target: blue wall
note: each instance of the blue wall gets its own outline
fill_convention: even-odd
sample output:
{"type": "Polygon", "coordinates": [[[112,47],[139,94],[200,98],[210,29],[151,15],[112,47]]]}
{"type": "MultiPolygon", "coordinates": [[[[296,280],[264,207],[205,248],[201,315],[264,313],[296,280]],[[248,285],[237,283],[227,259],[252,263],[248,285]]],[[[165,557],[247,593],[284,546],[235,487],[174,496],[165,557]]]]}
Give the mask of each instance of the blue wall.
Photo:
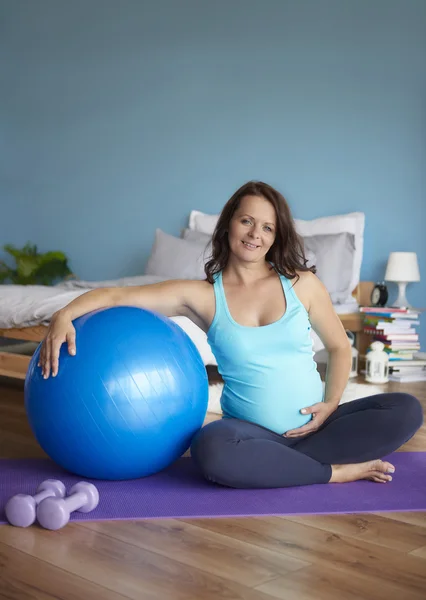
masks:
{"type": "MultiPolygon", "coordinates": [[[[1,199],[0,244],[34,242],[43,250],[61,249],[68,253],[73,270],[82,278],[100,279],[142,273],[156,226],[177,235],[192,207],[216,213],[236,188],[248,179],[260,178],[276,186],[286,195],[296,217],[307,218],[356,211],[366,212],[366,235],[362,279],[381,279],[390,250],[409,250],[418,252],[423,281],[408,288],[409,297],[417,306],[426,306],[426,6],[425,0],[154,0],[0,0],[0,195],[1,199]]],[[[423,322],[422,341],[426,346],[426,326],[423,322]]]]}

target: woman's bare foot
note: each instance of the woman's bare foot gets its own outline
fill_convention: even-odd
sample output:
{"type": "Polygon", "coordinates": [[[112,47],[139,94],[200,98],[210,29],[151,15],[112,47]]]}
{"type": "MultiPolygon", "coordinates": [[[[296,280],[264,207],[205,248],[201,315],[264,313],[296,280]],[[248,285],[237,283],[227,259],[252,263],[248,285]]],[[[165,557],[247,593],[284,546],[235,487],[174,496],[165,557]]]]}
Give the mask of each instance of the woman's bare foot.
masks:
{"type": "Polygon", "coordinates": [[[356,464],[332,465],[332,475],[329,483],[337,483],[350,482],[365,479],[377,482],[385,483],[392,480],[392,476],[388,473],[392,473],[395,471],[395,467],[390,463],[379,459],[371,461],[356,464]]]}

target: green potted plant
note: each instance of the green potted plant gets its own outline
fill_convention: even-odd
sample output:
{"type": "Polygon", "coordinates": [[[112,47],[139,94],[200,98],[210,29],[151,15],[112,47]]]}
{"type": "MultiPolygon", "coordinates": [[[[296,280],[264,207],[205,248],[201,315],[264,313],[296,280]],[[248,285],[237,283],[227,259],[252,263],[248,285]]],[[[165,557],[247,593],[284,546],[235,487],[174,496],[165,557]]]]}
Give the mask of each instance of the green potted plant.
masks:
{"type": "Polygon", "coordinates": [[[54,251],[43,253],[39,253],[36,246],[28,243],[21,249],[17,248],[10,244],[3,246],[4,251],[11,255],[15,261],[15,268],[9,267],[4,261],[0,260],[0,283],[8,283],[22,285],[52,285],[73,275],[68,265],[68,260],[65,254],[59,251],[54,251]]]}

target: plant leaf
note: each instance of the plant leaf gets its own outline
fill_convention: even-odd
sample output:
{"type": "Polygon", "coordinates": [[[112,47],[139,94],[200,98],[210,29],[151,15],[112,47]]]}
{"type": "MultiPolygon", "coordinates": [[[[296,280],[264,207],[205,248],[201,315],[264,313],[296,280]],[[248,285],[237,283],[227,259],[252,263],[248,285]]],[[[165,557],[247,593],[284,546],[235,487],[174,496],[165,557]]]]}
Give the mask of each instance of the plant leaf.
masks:
{"type": "Polygon", "coordinates": [[[17,271],[20,277],[30,277],[34,275],[39,267],[39,258],[32,256],[21,256],[17,261],[17,271]]]}
{"type": "Polygon", "coordinates": [[[37,282],[43,285],[48,285],[58,279],[62,279],[71,273],[66,260],[51,260],[51,261],[40,266],[35,274],[37,282]]]}
{"type": "Polygon", "coordinates": [[[64,253],[59,251],[51,251],[39,256],[39,265],[41,266],[47,263],[55,261],[65,262],[66,264],[67,260],[67,259],[64,253]]]}
{"type": "Polygon", "coordinates": [[[4,261],[0,261],[0,283],[9,280],[16,284],[23,285],[39,284],[46,285],[51,285],[58,280],[60,280],[72,274],[68,264],[68,260],[65,254],[59,251],[50,251],[40,255],[37,251],[37,246],[28,242],[22,249],[18,249],[11,244],[4,245],[4,250],[14,257],[16,264],[16,270],[10,269],[4,261]]]}
{"type": "Polygon", "coordinates": [[[37,256],[37,247],[28,243],[21,249],[16,248],[13,244],[7,244],[3,246],[4,250],[16,259],[23,257],[30,256],[37,256]]]}

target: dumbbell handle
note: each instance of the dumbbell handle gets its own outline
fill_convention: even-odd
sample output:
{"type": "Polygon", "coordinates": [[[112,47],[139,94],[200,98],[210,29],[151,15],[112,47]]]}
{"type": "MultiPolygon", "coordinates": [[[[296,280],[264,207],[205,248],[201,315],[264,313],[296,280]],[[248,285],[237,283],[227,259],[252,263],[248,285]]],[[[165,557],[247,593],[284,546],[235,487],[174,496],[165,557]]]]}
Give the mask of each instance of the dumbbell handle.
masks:
{"type": "Polygon", "coordinates": [[[77,492],[66,498],[61,501],[66,505],[66,507],[70,513],[82,507],[87,501],[87,495],[83,492],[77,492]]]}
{"type": "Polygon", "coordinates": [[[55,492],[53,490],[49,489],[45,489],[33,495],[34,499],[34,500],[37,505],[44,499],[52,496],[56,496],[55,492]]]}

